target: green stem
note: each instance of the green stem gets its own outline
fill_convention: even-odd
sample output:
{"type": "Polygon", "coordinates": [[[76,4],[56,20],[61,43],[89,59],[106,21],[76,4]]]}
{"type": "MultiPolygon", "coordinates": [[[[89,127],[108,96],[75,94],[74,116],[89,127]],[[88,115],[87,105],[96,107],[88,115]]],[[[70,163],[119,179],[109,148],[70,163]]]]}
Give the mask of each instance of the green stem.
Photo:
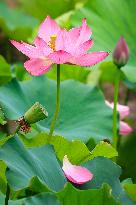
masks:
{"type": "Polygon", "coordinates": [[[57,64],[57,90],[56,105],[56,109],[51,123],[49,136],[48,141],[48,143],[50,143],[52,138],[52,135],[54,131],[55,127],[59,112],[60,108],[60,66],[61,65],[57,64]]]}
{"type": "Polygon", "coordinates": [[[8,205],[10,193],[10,188],[8,184],[7,183],[7,187],[5,200],[5,205],[8,205]]]}
{"type": "Polygon", "coordinates": [[[115,149],[117,148],[118,134],[118,128],[117,113],[117,105],[119,92],[120,78],[120,70],[117,74],[115,81],[114,96],[114,102],[113,117],[113,145],[115,149]]]}

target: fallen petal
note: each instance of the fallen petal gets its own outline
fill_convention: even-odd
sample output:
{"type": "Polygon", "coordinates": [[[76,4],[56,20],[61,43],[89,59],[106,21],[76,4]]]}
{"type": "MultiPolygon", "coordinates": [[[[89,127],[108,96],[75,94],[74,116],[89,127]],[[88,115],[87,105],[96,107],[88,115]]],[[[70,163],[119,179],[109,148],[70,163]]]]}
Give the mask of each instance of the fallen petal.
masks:
{"type": "Polygon", "coordinates": [[[85,168],[80,166],[72,165],[68,159],[67,155],[65,155],[63,159],[63,166],[62,168],[65,174],[65,175],[68,179],[70,181],[76,184],[83,184],[91,180],[92,180],[93,176],[93,175],[89,170],[85,168]]]}

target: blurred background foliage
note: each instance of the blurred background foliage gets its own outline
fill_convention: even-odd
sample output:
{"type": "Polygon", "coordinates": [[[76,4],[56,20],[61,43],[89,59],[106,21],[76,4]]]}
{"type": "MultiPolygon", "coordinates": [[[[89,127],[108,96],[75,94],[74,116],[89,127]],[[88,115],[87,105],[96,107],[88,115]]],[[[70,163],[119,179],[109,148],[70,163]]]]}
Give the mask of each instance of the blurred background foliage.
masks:
{"type": "MultiPolygon", "coordinates": [[[[111,53],[121,35],[124,36],[130,49],[130,57],[128,65],[122,68],[122,79],[120,91],[120,103],[129,105],[131,112],[130,117],[128,120],[134,129],[134,135],[128,139],[129,143],[123,139],[119,150],[120,154],[119,163],[125,168],[121,178],[132,178],[136,182],[136,165],[131,169],[132,165],[136,164],[136,150],[134,146],[136,126],[136,91],[136,46],[135,42],[136,36],[136,14],[135,10],[136,6],[136,0],[120,0],[118,1],[112,0],[40,0],[0,0],[0,76],[0,85],[6,84],[8,82],[15,76],[19,81],[28,80],[32,77],[23,69],[23,62],[27,59],[12,46],[10,45],[9,39],[23,40],[27,42],[32,43],[36,35],[39,24],[43,21],[46,16],[49,15],[57,20],[58,23],[63,27],[70,28],[74,26],[80,26],[82,18],[86,17],[88,23],[92,29],[93,33],[92,37],[94,40],[94,45],[93,50],[99,50],[110,51],[111,53]],[[132,150],[130,144],[134,144],[132,150]],[[131,152],[127,151],[131,148],[131,152]],[[133,160],[127,160],[131,158],[133,160]]],[[[63,65],[61,69],[61,80],[71,79],[75,79],[93,86],[97,86],[101,88],[105,96],[109,101],[113,101],[113,93],[114,81],[117,70],[116,66],[112,62],[111,54],[106,61],[98,65],[91,68],[79,68],[76,66],[63,65]]],[[[46,74],[49,78],[54,79],[56,78],[56,69],[54,68],[46,74]]]]}

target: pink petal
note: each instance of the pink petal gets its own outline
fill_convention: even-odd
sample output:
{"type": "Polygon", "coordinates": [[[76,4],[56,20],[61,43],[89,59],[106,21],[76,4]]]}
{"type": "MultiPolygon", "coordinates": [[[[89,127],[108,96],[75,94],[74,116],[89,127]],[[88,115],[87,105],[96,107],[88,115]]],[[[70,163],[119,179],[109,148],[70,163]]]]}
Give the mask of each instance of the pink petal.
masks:
{"type": "Polygon", "coordinates": [[[122,105],[118,104],[117,105],[117,109],[120,114],[120,118],[123,119],[127,116],[128,116],[130,112],[130,108],[127,106],[122,105]]]}
{"type": "Polygon", "coordinates": [[[79,37],[80,35],[80,28],[73,28],[70,30],[69,30],[68,34],[69,32],[69,36],[70,38],[72,43],[75,43],[79,37]]]}
{"type": "Polygon", "coordinates": [[[92,33],[90,28],[88,26],[86,22],[86,19],[83,19],[82,24],[82,26],[80,28],[80,33],[79,37],[76,42],[76,47],[78,44],[78,46],[83,43],[89,40],[92,33]]]}
{"type": "MultiPolygon", "coordinates": [[[[121,105],[118,103],[117,106],[117,111],[119,112],[121,120],[122,119],[123,119],[127,116],[129,115],[130,111],[130,110],[129,106],[121,105]]],[[[107,101],[105,101],[107,105],[113,109],[114,105],[114,103],[110,103],[107,101]]]]}
{"type": "Polygon", "coordinates": [[[57,37],[56,41],[56,45],[55,48],[56,46],[56,51],[61,50],[65,50],[67,43],[68,32],[64,29],[62,30],[60,30],[57,37]]]}
{"type": "Polygon", "coordinates": [[[64,51],[60,50],[61,51],[56,51],[50,54],[48,57],[52,62],[53,60],[53,63],[59,64],[63,64],[68,62],[71,57],[71,54],[68,53],[64,51]]]}
{"type": "Polygon", "coordinates": [[[83,19],[82,26],[79,28],[75,28],[71,29],[68,33],[67,39],[68,43],[67,44],[66,51],[70,53],[75,56],[75,55],[77,56],[83,54],[81,55],[85,54],[86,51],[91,47],[92,43],[92,41],[90,41],[91,31],[91,29],[87,26],[86,21],[86,19],[83,19]]]}
{"type": "Polygon", "coordinates": [[[24,66],[28,72],[32,75],[37,76],[41,75],[45,73],[50,69],[52,65],[51,62],[46,61],[41,59],[31,59],[27,61],[24,63],[24,66]]]}
{"type": "Polygon", "coordinates": [[[93,178],[93,174],[87,169],[83,167],[74,165],[72,165],[69,161],[67,157],[67,155],[65,155],[63,159],[63,166],[62,168],[65,174],[65,175],[69,180],[70,181],[76,184],[83,184],[89,181],[93,178]]]}
{"type": "Polygon", "coordinates": [[[42,51],[40,52],[43,52],[44,56],[48,56],[51,52],[52,54],[52,50],[47,44],[44,40],[39,37],[36,37],[36,39],[34,41],[35,46],[42,51]]]}
{"type": "Polygon", "coordinates": [[[133,130],[128,124],[122,121],[120,121],[120,130],[119,131],[120,135],[124,135],[125,136],[130,134],[133,130]]]}
{"type": "Polygon", "coordinates": [[[43,23],[41,24],[38,32],[38,36],[41,38],[48,44],[50,40],[50,36],[53,35],[57,35],[60,30],[60,29],[57,23],[52,19],[51,18],[50,16],[47,16],[43,23]]]}
{"type": "Polygon", "coordinates": [[[37,58],[43,56],[43,52],[39,49],[37,49],[37,48],[33,46],[23,42],[22,43],[16,42],[18,41],[11,40],[11,42],[17,49],[30,58],[37,58]]]}
{"type": "Polygon", "coordinates": [[[89,40],[85,42],[75,49],[74,56],[78,56],[76,57],[86,54],[87,51],[91,48],[93,44],[93,40],[89,39],[91,40],[89,40]]]}
{"type": "Polygon", "coordinates": [[[95,52],[87,54],[84,55],[77,58],[73,58],[71,61],[71,63],[76,64],[82,66],[91,66],[96,64],[100,62],[108,56],[109,54],[108,52],[104,52],[100,51],[101,52],[95,52]]]}

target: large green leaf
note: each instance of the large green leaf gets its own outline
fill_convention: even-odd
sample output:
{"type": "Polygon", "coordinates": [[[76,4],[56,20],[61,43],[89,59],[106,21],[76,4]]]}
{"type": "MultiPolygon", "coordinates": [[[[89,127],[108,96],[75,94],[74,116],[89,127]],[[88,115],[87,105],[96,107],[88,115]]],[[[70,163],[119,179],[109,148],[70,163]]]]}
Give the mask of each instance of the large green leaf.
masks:
{"type": "Polygon", "coordinates": [[[85,8],[82,8],[74,14],[72,20],[72,24],[77,26],[81,20],[82,18],[87,17],[88,22],[91,27],[92,27],[93,33],[93,37],[95,41],[94,50],[103,50],[112,51],[121,35],[123,35],[127,41],[128,44],[130,49],[130,57],[128,65],[126,66],[122,69],[130,81],[135,82],[136,82],[136,77],[135,73],[136,69],[136,60],[135,62],[136,50],[135,43],[136,29],[135,24],[136,26],[136,11],[135,13],[136,1],[134,0],[122,0],[118,1],[112,0],[91,0],[86,4],[85,8]]]}
{"type": "MultiPolygon", "coordinates": [[[[6,175],[9,184],[14,191],[22,190],[26,188],[31,188],[32,191],[37,192],[47,192],[48,190],[60,192],[64,188],[66,181],[66,179],[63,173],[60,165],[56,158],[54,151],[51,145],[47,145],[40,147],[29,149],[25,148],[17,137],[12,138],[3,145],[0,150],[0,158],[5,162],[9,169],[7,170],[6,175]]],[[[97,157],[83,164],[86,167],[92,172],[94,176],[92,181],[87,183],[79,187],[81,189],[97,189],[101,188],[102,184],[105,183],[109,184],[112,189],[112,193],[116,200],[121,201],[125,205],[135,205],[128,197],[122,189],[119,180],[120,172],[121,170],[119,166],[118,166],[110,160],[106,158],[101,157],[97,157]]]]}
{"type": "MultiPolygon", "coordinates": [[[[49,193],[44,193],[30,197],[21,200],[9,201],[9,205],[44,205],[42,204],[51,205],[61,205],[59,204],[68,205],[72,205],[70,204],[77,205],[82,205],[86,204],[97,205],[121,205],[120,203],[115,200],[112,196],[110,192],[110,187],[105,184],[101,189],[97,189],[87,190],[82,191],[75,188],[69,183],[68,183],[64,189],[58,193],[56,194],[57,198],[53,194],[49,193]]],[[[5,196],[0,193],[0,199],[1,205],[4,205],[4,200],[5,196]]]]}
{"type": "Polygon", "coordinates": [[[38,20],[33,17],[31,17],[25,14],[20,11],[13,9],[8,8],[4,3],[0,3],[0,27],[9,38],[11,38],[19,40],[25,40],[29,37],[30,37],[32,33],[36,26],[38,26],[38,20]]]}
{"type": "MultiPolygon", "coordinates": [[[[22,205],[22,200],[18,200],[14,201],[13,200],[9,200],[8,203],[10,205],[22,205]]],[[[2,193],[0,191],[0,205],[5,205],[5,198],[6,196],[2,193]]]]}
{"type": "MultiPolygon", "coordinates": [[[[25,199],[17,200],[9,200],[9,205],[42,205],[46,203],[46,205],[60,205],[60,203],[54,195],[50,193],[45,193],[47,194],[43,193],[45,194],[40,194],[35,196],[29,197],[25,199]]],[[[1,192],[0,195],[0,205],[5,205],[5,197],[1,192]]]]}
{"type": "MultiPolygon", "coordinates": [[[[79,164],[82,162],[84,162],[92,159],[99,156],[103,156],[108,158],[112,158],[118,155],[117,151],[109,144],[103,141],[97,144],[95,148],[90,152],[86,145],[80,141],[78,140],[69,141],[63,137],[59,136],[56,136],[52,139],[51,144],[53,145],[58,158],[61,160],[63,159],[64,155],[67,155],[70,161],[75,164],[79,164]],[[82,153],[81,151],[82,149],[82,153]]],[[[47,143],[48,135],[44,133],[41,133],[31,138],[27,138],[23,136],[20,136],[22,140],[26,147],[30,148],[35,147],[41,146],[46,144],[47,143]]]]}
{"type": "Polygon", "coordinates": [[[114,197],[124,205],[135,205],[135,204],[128,196],[123,189],[119,180],[119,179],[121,172],[121,168],[109,159],[101,157],[98,157],[94,159],[83,164],[83,166],[84,166],[90,170],[93,174],[94,176],[92,180],[84,185],[81,186],[81,189],[99,188],[101,187],[103,183],[105,183],[109,184],[112,189],[112,193],[114,197]]]}
{"type": "Polygon", "coordinates": [[[29,199],[24,200],[24,205],[44,205],[42,204],[51,205],[60,205],[60,203],[55,196],[49,193],[45,193],[47,194],[40,194],[36,196],[28,198],[29,199]]]}
{"type": "Polygon", "coordinates": [[[64,190],[63,190],[59,193],[57,195],[59,199],[63,204],[64,205],[72,205],[70,204],[77,205],[91,205],[89,204],[94,205],[121,205],[121,203],[115,201],[112,196],[110,192],[110,188],[106,185],[104,185],[101,189],[83,190],[82,191],[74,188],[71,184],[68,184],[65,188],[64,190]]]}
{"type": "MultiPolygon", "coordinates": [[[[112,110],[105,105],[104,99],[101,93],[97,88],[74,81],[70,80],[61,83],[61,107],[58,119],[55,130],[55,134],[58,135],[63,136],[71,140],[76,139],[80,139],[85,142],[87,142],[93,136],[96,140],[100,140],[107,137],[107,138],[111,139],[112,133],[112,110]]],[[[0,88],[0,101],[7,117],[9,118],[16,119],[20,117],[31,105],[37,101],[46,107],[49,114],[49,118],[38,123],[39,130],[49,131],[50,125],[53,115],[55,109],[56,93],[56,82],[48,79],[44,76],[39,76],[41,77],[36,77],[29,81],[26,81],[19,83],[15,80],[5,86],[0,88]]]]}
{"type": "Polygon", "coordinates": [[[46,190],[50,189],[54,191],[58,191],[63,188],[65,183],[66,183],[66,180],[63,173],[58,161],[56,158],[54,151],[51,145],[48,145],[41,147],[28,150],[26,149],[17,137],[15,137],[10,139],[7,143],[2,146],[0,150],[0,159],[4,161],[8,167],[9,169],[6,173],[7,179],[9,184],[12,188],[12,189],[16,191],[30,186],[34,187],[34,190],[39,191],[42,186],[42,190],[47,191],[46,190]],[[35,185],[36,187],[33,186],[35,185]]]}
{"type": "Polygon", "coordinates": [[[57,17],[63,13],[67,12],[67,11],[72,9],[74,8],[75,0],[74,1],[72,0],[65,1],[61,0],[55,0],[49,1],[51,0],[42,1],[44,0],[35,0],[31,1],[23,0],[19,0],[25,11],[26,11],[30,14],[42,20],[44,19],[46,15],[51,15],[53,17],[57,17]]]}
{"type": "Polygon", "coordinates": [[[136,202],[136,184],[125,184],[124,187],[130,198],[136,202]]]}

